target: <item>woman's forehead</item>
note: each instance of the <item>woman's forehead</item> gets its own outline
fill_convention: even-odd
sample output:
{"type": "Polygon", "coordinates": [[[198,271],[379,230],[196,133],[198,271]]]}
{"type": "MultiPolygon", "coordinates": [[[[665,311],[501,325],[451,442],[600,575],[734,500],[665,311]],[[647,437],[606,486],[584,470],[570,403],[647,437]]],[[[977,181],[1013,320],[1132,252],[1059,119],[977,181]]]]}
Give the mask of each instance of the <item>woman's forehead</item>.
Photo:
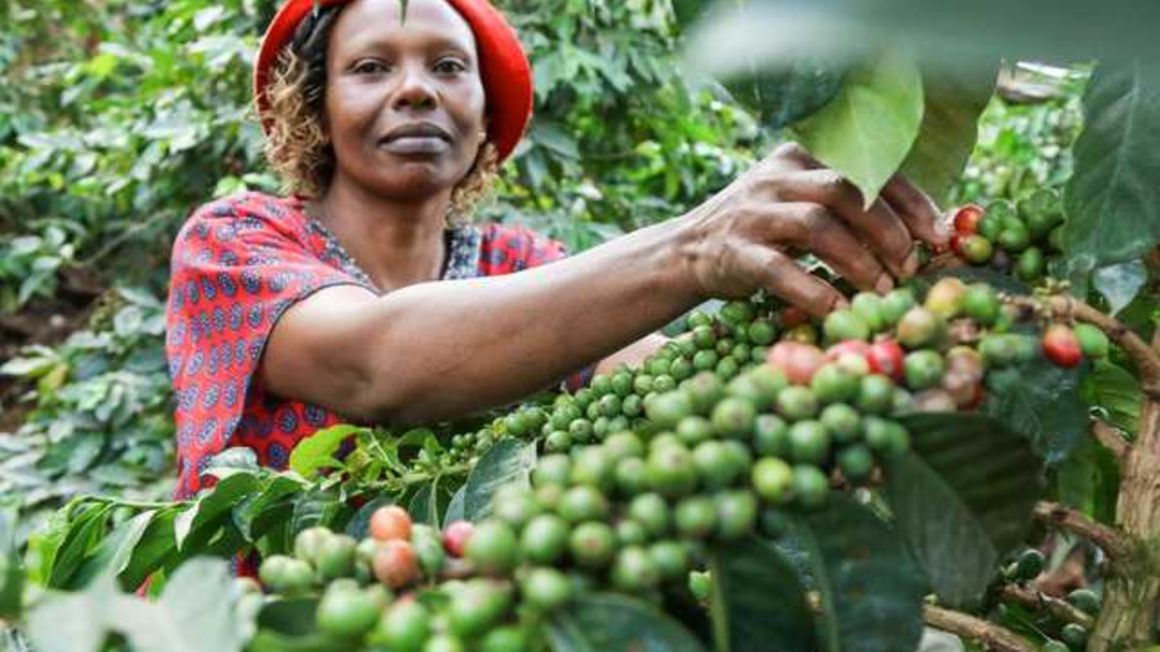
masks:
{"type": "Polygon", "coordinates": [[[343,11],[335,28],[336,44],[347,43],[355,47],[366,42],[408,35],[421,34],[436,36],[441,40],[458,44],[472,52],[475,52],[475,39],[469,24],[446,0],[407,0],[405,18],[402,14],[402,0],[353,0],[343,11]]]}

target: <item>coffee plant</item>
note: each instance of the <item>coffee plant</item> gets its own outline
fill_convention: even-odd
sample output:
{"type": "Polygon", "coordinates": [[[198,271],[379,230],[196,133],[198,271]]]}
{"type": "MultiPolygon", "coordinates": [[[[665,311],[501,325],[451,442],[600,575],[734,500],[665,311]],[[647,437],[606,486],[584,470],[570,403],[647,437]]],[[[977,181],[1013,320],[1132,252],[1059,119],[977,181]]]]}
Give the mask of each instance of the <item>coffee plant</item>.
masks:
{"type": "MultiPolygon", "coordinates": [[[[205,571],[225,599],[201,612],[220,643],[257,649],[513,650],[605,645],[624,650],[651,640],[662,649],[701,649],[706,641],[743,649],[904,649],[917,645],[925,621],[945,627],[955,612],[923,602],[932,587],[946,606],[1017,596],[1044,566],[1039,550],[1026,551],[1006,570],[1007,551],[1023,540],[1043,477],[1037,442],[1009,429],[990,394],[1004,391],[1004,373],[1055,383],[1110,355],[1113,340],[1100,328],[1082,329],[1097,313],[1064,296],[1041,298],[998,291],[988,283],[948,276],[880,296],[864,292],[817,324],[765,298],[725,304],[717,314],[690,313],[689,330],[637,368],[595,377],[587,388],[530,403],[465,431],[417,429],[398,434],[343,425],[320,432],[294,449],[288,474],[257,469],[248,450],[227,449],[210,469],[218,483],[192,502],[168,504],[86,497],[75,500],[29,541],[27,579],[48,589],[80,591],[41,599],[28,616],[28,633],[37,649],[77,649],[51,623],[60,613],[97,601],[132,604],[142,619],[88,616],[94,646],[111,634],[150,650],[153,623],[179,618],[194,597],[175,598],[191,578],[183,571],[205,554],[231,558],[247,578],[229,582],[223,570],[205,571]],[[160,597],[154,603],[120,593],[117,586],[160,597]],[[928,527],[939,519],[964,530],[934,532],[928,527]],[[979,474],[1004,480],[980,489],[979,474]]],[[[1050,629],[1052,637],[1087,636],[1091,616],[1050,629]]],[[[1054,406],[1043,403],[1029,407],[1045,419],[1054,406]]]]}
{"type": "MultiPolygon", "coordinates": [[[[671,90],[676,75],[647,63],[673,45],[677,23],[706,8],[692,0],[670,12],[666,3],[560,3],[542,17],[516,17],[538,61],[539,101],[551,117],[532,130],[501,204],[555,217],[552,233],[572,230],[574,247],[668,214],[731,177],[747,157],[732,147],[755,137],[748,114],[722,101],[730,91],[766,129],[796,138],[873,200],[898,170],[914,178],[938,200],[965,204],[947,218],[955,239],[917,278],[883,295],[849,291],[847,303],[818,321],[763,294],[688,314],[671,330],[678,335],[638,367],[623,367],[574,392],[546,393],[466,421],[403,429],[335,426],[297,445],[284,471],[259,467],[247,449],[226,449],[206,469],[212,485],[190,501],[174,502],[95,487],[32,526],[0,510],[0,610],[7,648],[42,650],[422,650],[913,650],[932,629],[950,633],[974,650],[1145,650],[1158,645],[1160,498],[1160,349],[1155,251],[1160,239],[1160,81],[1154,68],[1126,60],[1138,31],[1125,27],[1082,81],[1082,131],[1071,117],[1047,126],[1056,151],[1034,144],[1002,174],[986,158],[969,159],[994,88],[995,65],[944,73],[897,48],[785,69],[747,60],[745,73],[699,91],[671,90]],[[611,215],[606,232],[579,229],[602,210],[611,215]],[[569,36],[562,49],[540,28],[550,24],[569,36]],[[603,117],[625,109],[635,119],[613,123],[603,117]],[[679,110],[684,123],[658,126],[679,110]]],[[[98,192],[64,179],[119,177],[94,206],[108,213],[153,208],[148,178],[192,165],[224,191],[270,181],[240,164],[254,156],[253,128],[228,128],[203,101],[237,90],[220,75],[204,97],[187,91],[154,103],[131,144],[146,157],[85,157],[87,148],[120,152],[111,140],[51,137],[83,133],[88,115],[0,122],[0,162],[30,200],[10,202],[23,215],[53,204],[59,190],[98,192]],[[178,124],[161,119],[184,112],[200,117],[178,124]]],[[[44,387],[24,436],[52,440],[51,472],[108,481],[107,463],[146,475],[159,458],[125,459],[121,452],[140,450],[133,433],[166,399],[158,359],[131,342],[158,335],[148,296],[128,292],[86,334],[60,348],[33,349],[4,368],[44,387]],[[149,379],[138,388],[123,369],[149,379]]],[[[235,75],[250,48],[207,35],[231,17],[257,22],[269,12],[266,3],[229,3],[212,11],[192,1],[137,9],[159,19],[132,37],[150,44],[185,33],[235,75]]],[[[22,107],[100,103],[131,76],[151,93],[155,50],[106,48],[22,107]]],[[[172,211],[138,229],[84,213],[56,265],[68,265],[78,251],[99,258],[169,222],[172,211]]],[[[998,29],[978,35],[974,50],[1077,58],[1076,38],[1056,48],[1035,37],[1015,48],[998,29]]],[[[970,7],[971,16],[889,0],[880,9],[913,12],[912,26],[993,15],[994,7],[970,7]]],[[[16,8],[17,19],[103,41],[117,36],[16,8]]],[[[0,48],[0,61],[27,72],[27,60],[48,42],[29,38],[27,47],[0,48]]],[[[765,41],[794,23],[750,16],[765,41]]],[[[42,280],[15,295],[17,304],[49,288],[42,280]]],[[[722,10],[703,20],[703,35],[730,18],[722,10]]],[[[171,73],[197,61],[169,60],[171,73]]],[[[1,90],[0,103],[26,102],[1,90]]],[[[846,287],[817,264],[813,272],[846,287]]],[[[84,12],[117,10],[115,1],[84,12]]]]}

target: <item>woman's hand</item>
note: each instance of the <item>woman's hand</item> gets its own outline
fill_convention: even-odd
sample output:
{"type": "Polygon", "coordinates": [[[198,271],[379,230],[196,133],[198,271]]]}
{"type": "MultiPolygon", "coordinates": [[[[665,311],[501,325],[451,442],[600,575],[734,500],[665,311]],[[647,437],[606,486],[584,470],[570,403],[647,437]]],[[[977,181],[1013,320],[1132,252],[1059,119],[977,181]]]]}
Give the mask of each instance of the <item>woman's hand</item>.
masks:
{"type": "Polygon", "coordinates": [[[915,239],[937,246],[946,243],[938,210],[930,199],[898,174],[884,188],[879,199],[866,211],[860,191],[840,174],[821,165],[798,144],[783,145],[718,194],[682,217],[690,243],[685,251],[690,273],[704,296],[742,297],[762,288],[820,317],[845,301],[835,288],[802,269],[794,260],[794,252],[811,252],[860,289],[889,290],[897,279],[909,277],[918,269],[915,239]]]}

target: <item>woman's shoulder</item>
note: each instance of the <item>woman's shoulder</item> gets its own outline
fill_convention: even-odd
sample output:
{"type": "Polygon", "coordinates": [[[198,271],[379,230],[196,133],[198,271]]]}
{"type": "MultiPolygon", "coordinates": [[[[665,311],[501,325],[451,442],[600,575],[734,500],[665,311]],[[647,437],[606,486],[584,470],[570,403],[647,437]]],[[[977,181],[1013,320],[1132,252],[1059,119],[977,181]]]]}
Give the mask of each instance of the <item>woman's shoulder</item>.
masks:
{"type": "Polygon", "coordinates": [[[233,240],[244,234],[261,233],[279,234],[299,239],[308,222],[302,199],[294,197],[283,197],[256,191],[243,191],[216,199],[201,205],[192,211],[182,226],[175,241],[175,246],[180,247],[186,242],[233,240]]]}
{"type": "Polygon", "coordinates": [[[296,197],[283,197],[258,191],[241,191],[214,200],[201,205],[192,212],[187,220],[187,226],[191,223],[204,223],[209,224],[242,221],[252,221],[276,224],[299,224],[306,220],[303,200],[296,197]]]}

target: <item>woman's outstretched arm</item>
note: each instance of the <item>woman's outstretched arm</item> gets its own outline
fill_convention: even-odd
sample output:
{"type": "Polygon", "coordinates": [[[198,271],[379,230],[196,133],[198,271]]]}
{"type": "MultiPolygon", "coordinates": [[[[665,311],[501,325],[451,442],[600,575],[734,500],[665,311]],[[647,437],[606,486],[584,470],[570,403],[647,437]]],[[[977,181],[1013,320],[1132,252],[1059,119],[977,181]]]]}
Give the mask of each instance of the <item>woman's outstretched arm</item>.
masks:
{"type": "Polygon", "coordinates": [[[744,297],[762,288],[820,316],[844,300],[835,289],[798,268],[789,250],[811,250],[859,288],[887,290],[895,279],[915,272],[914,237],[940,243],[935,206],[904,180],[892,181],[881,198],[866,211],[857,190],[841,177],[820,167],[799,148],[784,146],[701,206],[680,217],[632,233],[575,256],[548,265],[505,276],[416,284],[379,297],[355,286],[323,289],[290,308],[274,328],[259,367],[260,380],[273,393],[322,405],[353,418],[386,423],[437,420],[516,400],[636,341],[708,297],[744,297]]]}

